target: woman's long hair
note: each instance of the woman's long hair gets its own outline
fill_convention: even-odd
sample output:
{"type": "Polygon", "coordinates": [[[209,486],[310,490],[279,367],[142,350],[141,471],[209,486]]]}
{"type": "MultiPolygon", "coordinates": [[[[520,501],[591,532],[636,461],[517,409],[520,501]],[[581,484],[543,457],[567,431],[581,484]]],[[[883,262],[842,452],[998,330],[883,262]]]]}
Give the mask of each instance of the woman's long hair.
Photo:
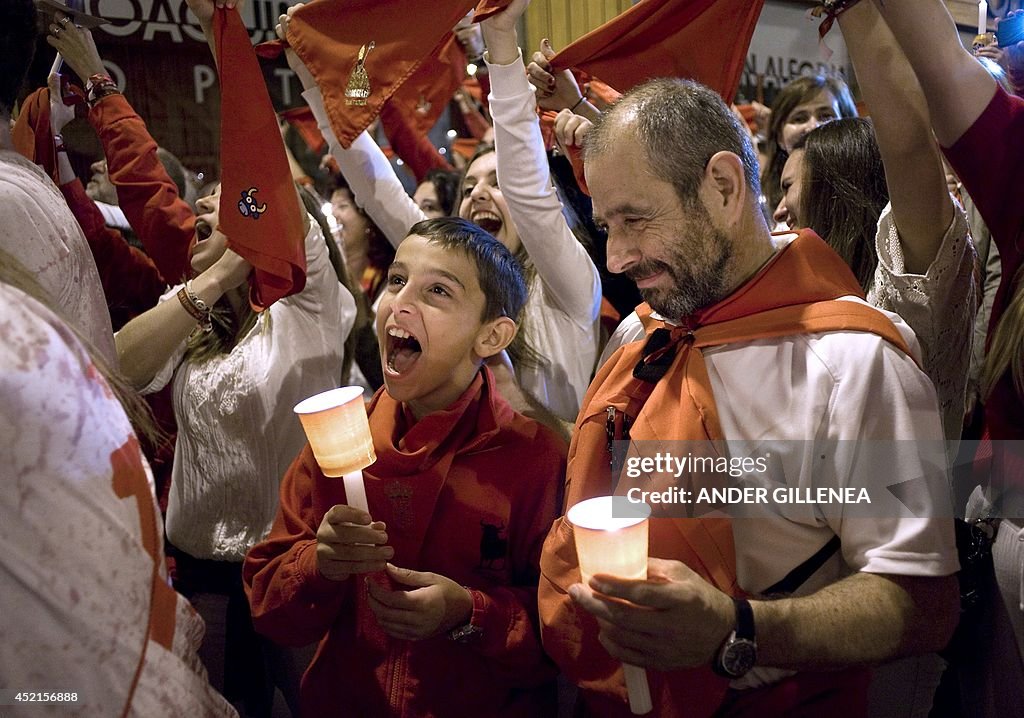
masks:
{"type": "Polygon", "coordinates": [[[782,172],[789,154],[780,146],[782,129],[791,112],[799,105],[809,101],[822,90],[826,90],[836,98],[841,118],[857,117],[857,111],[847,84],[841,79],[833,76],[813,75],[800,77],[791,81],[780,90],[773,101],[767,135],[766,160],[761,176],[761,186],[768,203],[769,212],[774,211],[782,197],[780,185],[782,172]]]}
{"type": "Polygon", "coordinates": [[[850,267],[865,292],[871,287],[878,260],[875,244],[878,220],[889,199],[882,161],[872,124],[865,118],[848,118],[834,121],[818,127],[800,140],[794,148],[804,150],[803,175],[798,214],[801,224],[814,230],[837,252],[850,267]]]}
{"type": "MultiPolygon", "coordinates": [[[[519,331],[507,351],[513,366],[517,371],[521,368],[545,366],[547,362],[528,341],[529,328],[528,315],[524,310],[518,323],[519,331]]],[[[536,269],[531,260],[524,244],[520,239],[520,245],[514,254],[523,269],[523,275],[527,285],[528,296],[533,292],[536,275],[536,269]]],[[[495,151],[494,145],[481,143],[467,165],[467,171],[464,175],[458,193],[459,209],[464,195],[464,188],[465,178],[468,170],[477,159],[495,151]]]]}
{"type": "Polygon", "coordinates": [[[360,327],[368,321],[367,310],[363,302],[358,301],[359,288],[354,286],[348,273],[343,253],[337,245],[333,237],[330,225],[321,208],[323,201],[310,189],[297,185],[300,197],[307,212],[316,222],[320,228],[327,247],[329,261],[339,282],[356,300],[357,314],[353,327],[344,341],[344,353],[341,371],[342,381],[347,381],[355,355],[356,341],[356,327],[360,327]]]}
{"type": "Polygon", "coordinates": [[[461,197],[460,192],[463,174],[457,171],[438,168],[432,168],[424,176],[423,181],[432,184],[437,195],[441,210],[445,216],[457,216],[461,197]]]}
{"type": "Polygon", "coordinates": [[[1017,271],[1013,279],[1011,299],[992,334],[982,373],[981,397],[987,400],[1004,374],[1009,371],[1013,386],[1019,396],[1024,397],[1024,264],[1017,271]]]}

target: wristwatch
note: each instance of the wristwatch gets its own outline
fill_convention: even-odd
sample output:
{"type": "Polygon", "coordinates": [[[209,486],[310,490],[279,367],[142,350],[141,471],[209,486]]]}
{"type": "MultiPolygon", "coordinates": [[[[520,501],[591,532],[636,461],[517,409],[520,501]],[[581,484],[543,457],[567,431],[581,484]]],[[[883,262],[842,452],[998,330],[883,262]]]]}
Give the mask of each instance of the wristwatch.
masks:
{"type": "Polygon", "coordinates": [[[483,595],[478,591],[474,590],[467,586],[463,586],[472,600],[473,608],[467,623],[450,630],[447,635],[448,639],[457,643],[467,645],[473,644],[479,641],[484,631],[483,627],[473,622],[474,616],[479,616],[483,610],[483,595]]]}
{"type": "Polygon", "coordinates": [[[713,670],[719,675],[732,679],[740,678],[750,671],[756,663],[757,649],[753,611],[748,600],[734,598],[736,618],[736,626],[724,643],[712,665],[713,670]]]}
{"type": "Polygon", "coordinates": [[[483,633],[483,628],[474,625],[470,622],[462,626],[453,629],[449,631],[448,636],[449,640],[462,644],[470,644],[476,642],[483,633]]]}

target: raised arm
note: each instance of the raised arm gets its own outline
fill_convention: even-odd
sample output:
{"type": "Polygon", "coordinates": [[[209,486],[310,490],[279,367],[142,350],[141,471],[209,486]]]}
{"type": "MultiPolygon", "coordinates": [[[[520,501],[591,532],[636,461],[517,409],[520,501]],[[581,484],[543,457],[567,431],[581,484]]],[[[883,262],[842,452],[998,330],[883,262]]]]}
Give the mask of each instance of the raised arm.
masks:
{"type": "Polygon", "coordinates": [[[928,107],[913,70],[875,5],[869,1],[855,4],[839,16],[839,21],[862,91],[870,112],[884,166],[894,220],[901,239],[906,274],[925,274],[932,263],[953,218],[953,206],[946,183],[941,159],[931,132],[928,107]]]}
{"type": "MultiPolygon", "coordinates": [[[[114,337],[123,376],[136,388],[146,387],[196,328],[198,322],[177,298],[169,298],[126,324],[114,337]]],[[[226,249],[220,259],[191,282],[191,292],[211,308],[228,291],[237,287],[246,281],[252,268],[250,264],[230,249],[226,249]]],[[[215,230],[210,239],[215,239],[220,230],[215,230]]]]}
{"type": "Polygon", "coordinates": [[[945,6],[940,0],[901,0],[897,2],[882,2],[871,0],[891,29],[918,79],[926,97],[935,135],[942,147],[950,147],[971,127],[991,100],[996,90],[996,82],[962,45],[953,20],[945,6]]]}
{"type": "Polygon", "coordinates": [[[488,51],[486,56],[491,82],[490,108],[494,119],[498,181],[521,239],[542,281],[561,309],[582,327],[591,324],[599,314],[601,293],[599,276],[595,265],[566,222],[558,196],[552,184],[535,108],[534,92],[527,78],[514,25],[528,4],[528,0],[515,0],[507,9],[482,23],[488,51]]]}
{"type": "MultiPolygon", "coordinates": [[[[174,284],[187,274],[190,251],[194,237],[195,218],[191,208],[180,196],[177,186],[170,177],[157,155],[158,145],[149,133],[144,122],[120,92],[113,91],[92,103],[87,117],[101,141],[111,181],[117,193],[119,205],[166,283],[174,284]]],[[[83,79],[107,73],[90,32],[69,23],[59,35],[49,35],[48,42],[60,52],[69,66],[83,79]]]]}

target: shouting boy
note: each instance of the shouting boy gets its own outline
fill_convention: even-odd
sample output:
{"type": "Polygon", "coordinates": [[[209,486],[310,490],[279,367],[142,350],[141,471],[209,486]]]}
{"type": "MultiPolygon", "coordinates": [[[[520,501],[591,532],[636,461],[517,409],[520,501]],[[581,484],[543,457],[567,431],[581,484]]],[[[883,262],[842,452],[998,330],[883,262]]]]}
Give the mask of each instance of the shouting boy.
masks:
{"type": "Polygon", "coordinates": [[[553,672],[540,647],[536,610],[539,554],[545,535],[557,513],[565,467],[565,446],[550,430],[514,412],[496,390],[485,360],[502,352],[513,340],[527,293],[520,266],[504,246],[472,222],[444,218],[414,224],[390,268],[376,323],[385,383],[368,407],[377,461],[363,472],[371,515],[347,505],[342,481],[324,477],[307,445],[283,479],[279,512],[269,537],[250,551],[243,571],[257,630],[284,644],[302,645],[321,638],[317,653],[303,678],[301,696],[303,715],[415,716],[553,716],[553,672]]]}

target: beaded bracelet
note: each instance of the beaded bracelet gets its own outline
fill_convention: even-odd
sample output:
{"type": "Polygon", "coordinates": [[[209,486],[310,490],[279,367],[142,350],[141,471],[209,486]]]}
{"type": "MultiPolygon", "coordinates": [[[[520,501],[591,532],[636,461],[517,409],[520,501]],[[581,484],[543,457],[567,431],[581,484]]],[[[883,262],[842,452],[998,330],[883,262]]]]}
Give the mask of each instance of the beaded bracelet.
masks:
{"type": "Polygon", "coordinates": [[[91,108],[100,100],[107,96],[114,94],[118,94],[120,91],[112,78],[108,75],[101,73],[97,73],[89,77],[87,85],[87,103],[91,108]]]}
{"type": "Polygon", "coordinates": [[[198,322],[199,326],[204,332],[208,332],[213,329],[212,320],[212,310],[209,305],[191,290],[191,281],[187,281],[177,292],[177,298],[185,310],[198,322]]]}

